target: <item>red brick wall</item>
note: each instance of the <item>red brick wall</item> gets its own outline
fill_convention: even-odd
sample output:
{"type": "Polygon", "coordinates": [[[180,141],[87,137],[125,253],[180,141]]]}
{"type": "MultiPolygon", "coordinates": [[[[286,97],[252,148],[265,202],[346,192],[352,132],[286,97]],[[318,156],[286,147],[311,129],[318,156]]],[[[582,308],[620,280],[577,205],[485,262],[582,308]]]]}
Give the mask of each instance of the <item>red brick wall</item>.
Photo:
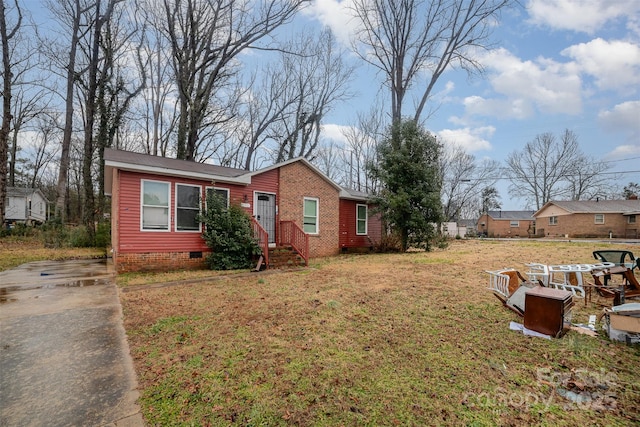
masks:
{"type": "Polygon", "coordinates": [[[114,254],[114,263],[118,273],[131,272],[140,272],[163,271],[178,270],[201,269],[206,268],[205,259],[207,252],[203,253],[201,258],[191,258],[189,252],[154,252],[152,253],[118,253],[114,254]]]}
{"type": "Polygon", "coordinates": [[[337,189],[302,162],[294,162],[280,168],[280,182],[279,221],[293,221],[302,228],[303,222],[303,203],[304,197],[311,197],[319,199],[319,235],[309,235],[310,257],[317,257],[334,255],[339,252],[339,193],[337,189]]]}
{"type": "Polygon", "coordinates": [[[533,220],[518,220],[518,227],[511,227],[511,220],[501,219],[495,219],[485,214],[479,218],[477,229],[479,233],[487,233],[489,237],[529,237],[528,233],[529,229],[533,230],[533,220]],[[484,222],[485,226],[480,225],[484,222]]]}
{"type": "Polygon", "coordinates": [[[638,224],[628,224],[628,218],[622,214],[610,213],[604,214],[604,224],[595,224],[595,213],[580,213],[582,214],[557,215],[557,224],[553,225],[549,225],[549,217],[539,217],[537,221],[537,228],[543,230],[545,236],[562,236],[567,235],[570,237],[609,237],[610,230],[614,237],[634,237],[638,232],[638,224]]]}

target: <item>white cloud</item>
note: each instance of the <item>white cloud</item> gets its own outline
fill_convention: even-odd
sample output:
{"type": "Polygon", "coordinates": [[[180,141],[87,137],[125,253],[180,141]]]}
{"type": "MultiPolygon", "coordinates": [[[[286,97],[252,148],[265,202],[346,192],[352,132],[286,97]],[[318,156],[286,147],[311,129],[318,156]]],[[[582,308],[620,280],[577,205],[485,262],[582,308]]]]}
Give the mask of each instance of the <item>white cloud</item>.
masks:
{"type": "Polygon", "coordinates": [[[351,38],[357,29],[358,23],[354,18],[350,9],[352,6],[352,0],[346,0],[342,1],[336,0],[315,0],[311,5],[303,10],[304,14],[311,16],[324,25],[330,28],[338,41],[344,45],[349,47],[351,38]]]}
{"type": "Polygon", "coordinates": [[[640,144],[638,145],[622,145],[618,146],[612,151],[605,156],[606,159],[625,159],[631,157],[640,156],[640,144]]]}
{"type": "Polygon", "coordinates": [[[344,134],[345,131],[350,129],[352,127],[348,126],[335,124],[323,124],[321,129],[323,138],[337,142],[346,146],[348,142],[344,134]]]}
{"type": "Polygon", "coordinates": [[[640,155],[640,100],[638,101],[629,101],[616,105],[612,110],[606,111],[602,111],[598,114],[598,118],[603,127],[612,134],[623,134],[625,142],[618,146],[607,155],[608,158],[622,159],[640,155]]]}
{"type": "Polygon", "coordinates": [[[472,128],[468,127],[456,129],[444,129],[436,133],[439,140],[443,142],[446,145],[456,145],[462,147],[468,152],[472,152],[484,150],[489,150],[493,147],[490,142],[485,138],[490,138],[494,134],[496,129],[492,126],[483,126],[485,127],[472,128]]]}
{"type": "Polygon", "coordinates": [[[605,41],[599,37],[587,43],[582,43],[565,49],[560,53],[573,59],[581,71],[595,77],[596,85],[601,89],[623,90],[627,93],[636,93],[636,88],[640,83],[640,46],[624,41],[605,41]]]}
{"type": "Polygon", "coordinates": [[[569,30],[591,34],[609,24],[614,20],[627,18],[628,28],[633,29],[638,20],[633,18],[640,9],[640,1],[633,0],[530,0],[526,6],[530,17],[530,22],[560,30],[569,30]]]}
{"type": "Polygon", "coordinates": [[[624,102],[615,106],[611,111],[602,111],[598,114],[598,118],[605,128],[612,131],[619,130],[627,130],[633,133],[640,133],[640,100],[636,101],[632,101],[624,102]]]}
{"type": "Polygon", "coordinates": [[[463,102],[467,114],[479,116],[493,116],[503,119],[525,119],[533,116],[537,111],[548,114],[567,114],[574,115],[580,113],[582,109],[582,83],[576,65],[570,62],[565,64],[541,57],[533,61],[520,59],[502,47],[485,53],[481,60],[489,71],[488,79],[493,91],[501,97],[487,98],[476,96],[466,97],[463,102]]]}

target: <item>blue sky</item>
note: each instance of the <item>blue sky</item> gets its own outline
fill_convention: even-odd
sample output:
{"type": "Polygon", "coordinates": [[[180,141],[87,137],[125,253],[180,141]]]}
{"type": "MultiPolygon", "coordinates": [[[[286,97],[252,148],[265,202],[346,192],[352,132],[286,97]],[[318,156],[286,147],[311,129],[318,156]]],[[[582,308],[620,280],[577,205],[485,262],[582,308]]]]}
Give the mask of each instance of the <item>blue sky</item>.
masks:
{"type": "MultiPolygon", "coordinates": [[[[620,175],[620,188],[630,182],[640,182],[640,0],[523,0],[523,6],[505,11],[494,33],[495,46],[481,57],[486,72],[484,76],[469,79],[464,72],[450,71],[440,78],[432,104],[438,108],[425,124],[442,142],[459,144],[478,158],[490,158],[502,161],[510,152],[520,149],[539,134],[549,132],[559,136],[564,129],[575,131],[584,154],[609,162],[612,172],[625,172],[620,175]]],[[[340,128],[355,124],[357,111],[366,112],[383,81],[371,67],[359,66],[354,83],[358,96],[331,114],[325,124],[326,135],[337,141],[341,140],[340,128]]],[[[317,0],[305,12],[307,19],[332,28],[339,39],[346,45],[354,29],[347,10],[351,0],[317,0]]],[[[502,199],[503,209],[522,209],[522,202],[508,198],[506,181],[497,184],[502,199]]]]}

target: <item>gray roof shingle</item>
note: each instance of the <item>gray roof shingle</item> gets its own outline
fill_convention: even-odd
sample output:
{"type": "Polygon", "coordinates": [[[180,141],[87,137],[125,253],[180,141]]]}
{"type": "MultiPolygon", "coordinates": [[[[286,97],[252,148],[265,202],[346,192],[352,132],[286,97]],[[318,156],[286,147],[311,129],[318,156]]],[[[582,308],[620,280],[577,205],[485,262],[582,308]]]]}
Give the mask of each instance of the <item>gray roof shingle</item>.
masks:
{"type": "Polygon", "coordinates": [[[590,200],[586,201],[549,201],[541,210],[548,205],[553,204],[571,213],[611,213],[634,214],[640,213],[640,200],[590,200]]]}
{"type": "Polygon", "coordinates": [[[497,220],[534,220],[533,215],[535,211],[505,211],[497,210],[491,211],[491,210],[487,213],[492,219],[497,220]]]}

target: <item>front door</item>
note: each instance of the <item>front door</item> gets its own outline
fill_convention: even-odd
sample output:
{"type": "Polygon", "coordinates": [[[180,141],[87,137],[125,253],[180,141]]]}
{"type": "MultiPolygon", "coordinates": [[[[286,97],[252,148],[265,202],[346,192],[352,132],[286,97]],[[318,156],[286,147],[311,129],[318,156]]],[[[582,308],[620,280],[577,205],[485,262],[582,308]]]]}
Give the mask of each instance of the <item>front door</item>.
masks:
{"type": "Polygon", "coordinates": [[[256,193],[255,212],[257,221],[265,230],[268,233],[269,243],[275,243],[275,232],[276,208],[275,195],[266,193],[256,193]]]}

